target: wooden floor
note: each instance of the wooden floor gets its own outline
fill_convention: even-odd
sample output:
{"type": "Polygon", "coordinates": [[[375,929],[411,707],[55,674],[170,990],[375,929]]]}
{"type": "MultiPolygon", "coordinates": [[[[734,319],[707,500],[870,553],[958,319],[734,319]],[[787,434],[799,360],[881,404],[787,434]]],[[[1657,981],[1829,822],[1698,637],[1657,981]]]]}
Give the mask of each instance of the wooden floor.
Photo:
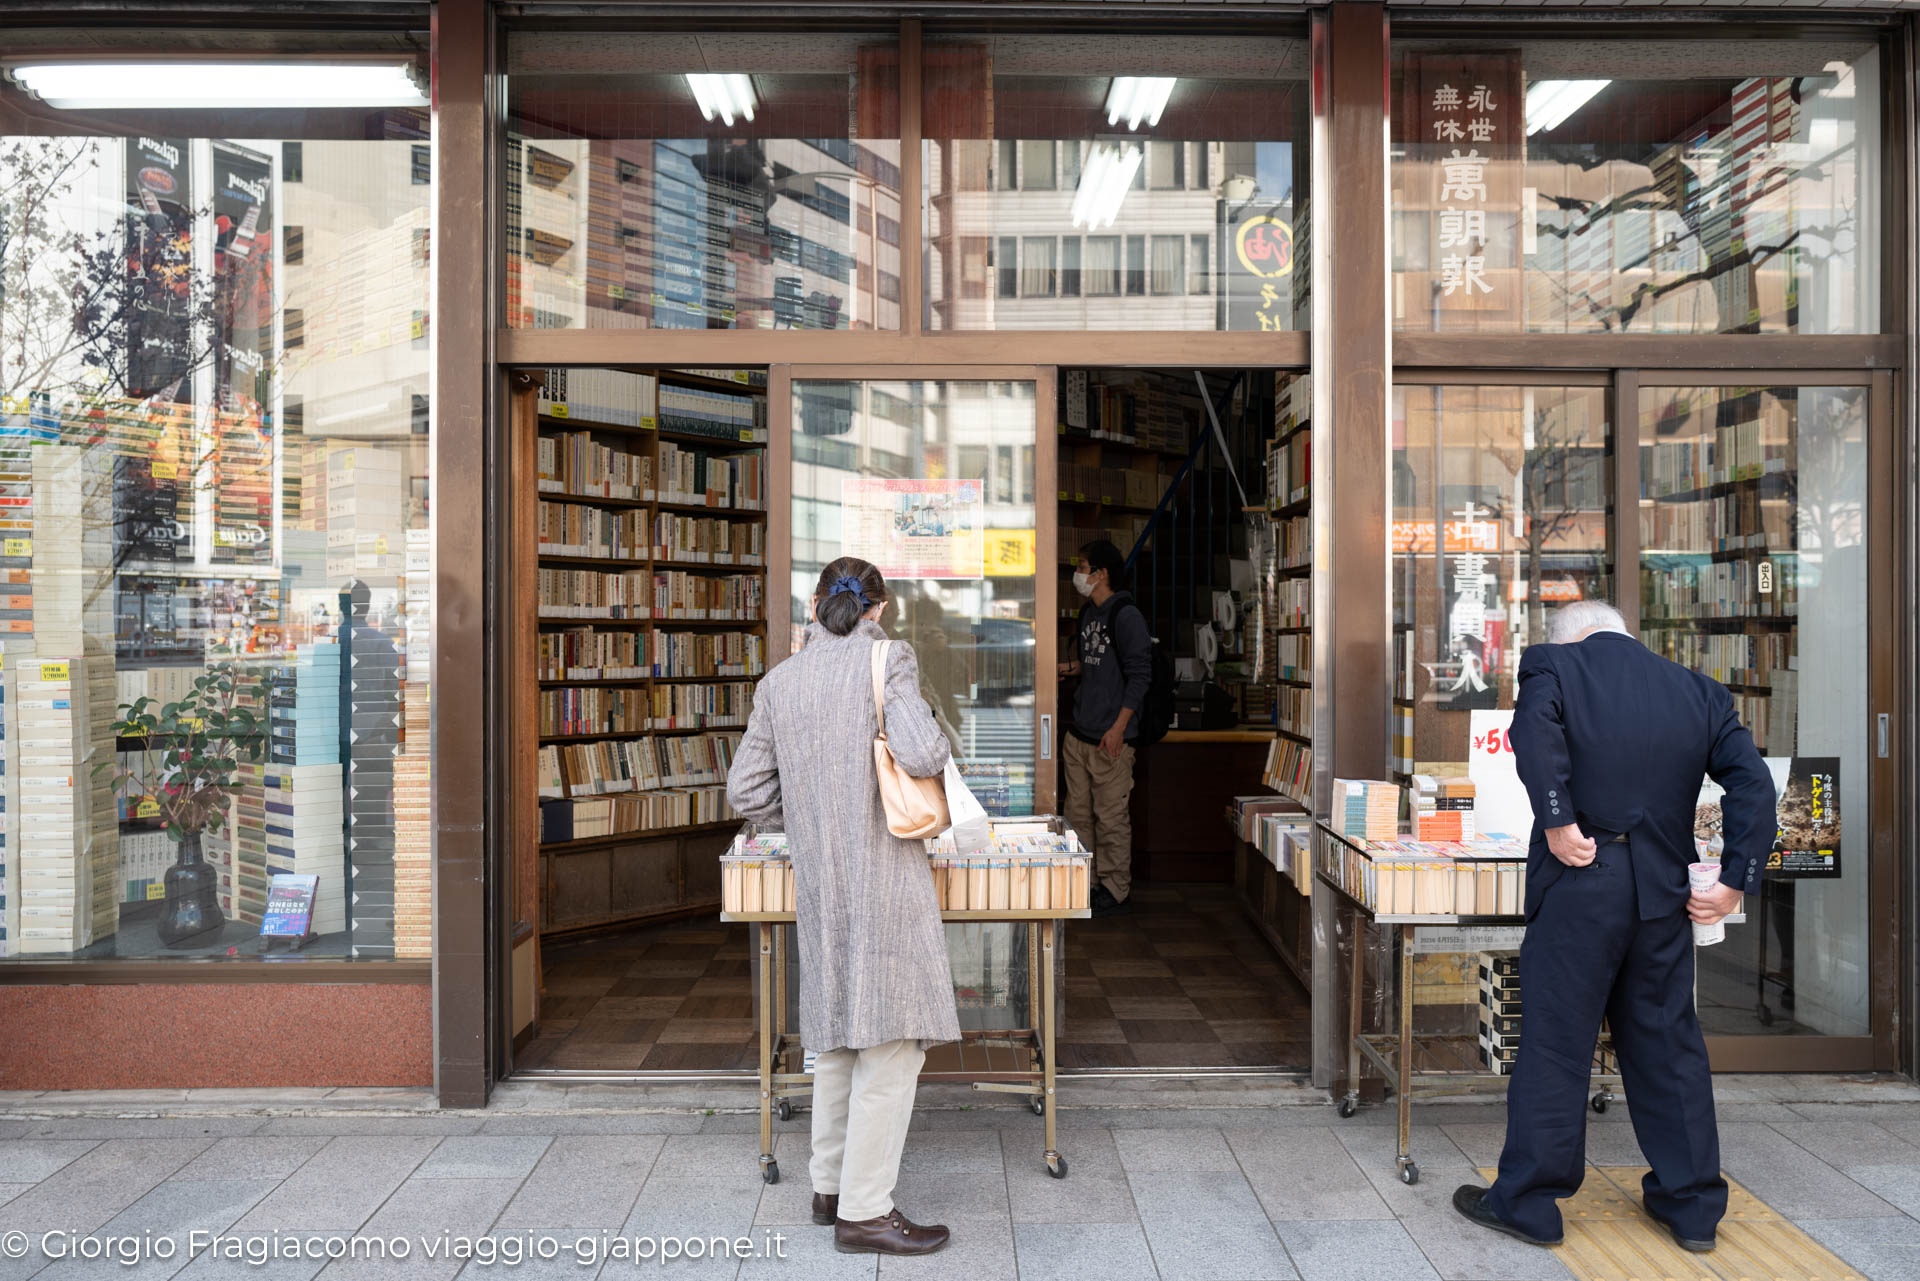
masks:
{"type": "MultiPolygon", "coordinates": [[[[1139,884],[1129,914],[1067,924],[1065,1014],[1058,1055],[1062,1069],[1134,1067],[1252,1067],[1305,1071],[1309,1062],[1308,995],[1245,918],[1228,886],[1139,884]]],[[[541,1034],[523,1050],[514,1067],[587,1070],[751,1070],[757,1062],[748,955],[748,928],[708,918],[547,948],[541,1034]]]]}

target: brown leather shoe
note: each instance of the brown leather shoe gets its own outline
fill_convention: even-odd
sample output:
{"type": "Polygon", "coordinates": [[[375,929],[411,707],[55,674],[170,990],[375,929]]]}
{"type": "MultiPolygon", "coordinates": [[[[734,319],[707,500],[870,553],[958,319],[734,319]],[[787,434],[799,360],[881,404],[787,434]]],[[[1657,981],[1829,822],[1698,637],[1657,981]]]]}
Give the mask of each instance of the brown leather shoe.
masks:
{"type": "Polygon", "coordinates": [[[836,1250],[843,1253],[875,1253],[907,1256],[928,1254],[939,1250],[948,1244],[951,1232],[945,1225],[922,1225],[911,1223],[896,1207],[888,1215],[865,1221],[836,1220],[834,1232],[836,1250]]]}
{"type": "Polygon", "coordinates": [[[812,1220],[816,1225],[831,1226],[836,1223],[839,1198],[838,1194],[823,1194],[815,1192],[812,1197],[812,1220]]]}

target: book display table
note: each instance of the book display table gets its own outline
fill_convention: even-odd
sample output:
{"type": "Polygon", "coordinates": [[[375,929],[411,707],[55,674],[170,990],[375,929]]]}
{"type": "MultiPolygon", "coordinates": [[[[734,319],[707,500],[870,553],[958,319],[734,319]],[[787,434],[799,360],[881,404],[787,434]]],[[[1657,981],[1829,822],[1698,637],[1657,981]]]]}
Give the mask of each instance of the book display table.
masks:
{"type": "MultiPolygon", "coordinates": [[[[996,821],[996,850],[973,857],[932,855],[929,862],[945,923],[1025,924],[1027,981],[1022,1026],[962,1031],[961,1053],[986,1050],[984,1067],[964,1073],[974,1090],[1024,1095],[1043,1124],[1045,1169],[1056,1179],[1067,1176],[1068,1160],[1058,1149],[1055,1108],[1056,1044],[1060,998],[1055,966],[1062,955],[1062,922],[1089,917],[1090,860],[1059,820],[1024,820],[1022,828],[1042,823],[1064,838],[1072,852],[1010,851],[998,840],[1007,820],[996,821]],[[1013,1051],[1022,1066],[1014,1067],[994,1051],[1013,1051]]],[[[811,1093],[812,1080],[798,1034],[789,1027],[789,989],[794,977],[787,931],[795,924],[792,866],[781,851],[758,848],[766,839],[745,832],[722,861],[722,920],[753,925],[758,956],[755,1008],[759,1044],[760,1168],[765,1183],[778,1183],[781,1174],[773,1152],[772,1117],[791,1118],[794,1098],[811,1093]]]]}
{"type": "MultiPolygon", "coordinates": [[[[1497,1052],[1484,1056],[1474,1037],[1415,1035],[1413,999],[1415,932],[1419,927],[1523,926],[1525,850],[1503,841],[1452,843],[1347,838],[1325,824],[1315,824],[1315,878],[1355,917],[1348,999],[1348,1089],[1338,1108],[1343,1119],[1356,1114],[1363,1063],[1369,1063],[1384,1077],[1397,1102],[1398,1139],[1396,1161],[1402,1182],[1416,1184],[1421,1172],[1410,1154],[1411,1099],[1505,1089],[1511,1064],[1500,1064],[1497,1052]],[[1363,937],[1368,923],[1388,930],[1397,958],[1397,982],[1388,983],[1390,1031],[1367,1033],[1363,1020],[1368,948],[1363,937]]],[[[1506,1023],[1517,1039],[1517,1009],[1502,1007],[1501,990],[1518,997],[1518,975],[1482,974],[1482,1025],[1506,1023]]],[[[1591,1107],[1604,1113],[1621,1082],[1609,1040],[1603,1035],[1596,1046],[1591,1107]]]]}

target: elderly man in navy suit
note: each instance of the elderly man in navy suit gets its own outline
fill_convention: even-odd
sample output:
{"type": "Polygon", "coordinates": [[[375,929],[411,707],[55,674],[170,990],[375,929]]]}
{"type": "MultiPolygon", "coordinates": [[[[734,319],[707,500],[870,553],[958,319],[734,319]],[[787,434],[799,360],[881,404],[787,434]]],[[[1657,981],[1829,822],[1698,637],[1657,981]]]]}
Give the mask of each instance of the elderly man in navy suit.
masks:
{"type": "Polygon", "coordinates": [[[1521,1045],[1509,1089],[1507,1136],[1493,1187],[1461,1186],[1454,1207],[1475,1222],[1537,1244],[1557,1244],[1564,1233],[1556,1199],[1572,1196],[1582,1184],[1591,1059],[1603,1015],[1617,1051],[1636,1138],[1651,1168],[1643,1183],[1644,1209],[1690,1251],[1711,1250],[1726,1205],[1708,1060],[1695,1009],[1692,922],[1713,923],[1739,908],[1744,893],[1755,890],[1775,837],[1775,795],[1770,775],[1724,686],[1651,653],[1626,631],[1620,613],[1602,602],[1578,602],[1557,611],[1549,628],[1551,644],[1529,646],[1522,658],[1510,737],[1535,817],[1528,856],[1525,939],[1520,953],[1521,1045]],[[1721,875],[1711,892],[1690,891],[1694,814],[1703,774],[1724,786],[1721,875]]]}

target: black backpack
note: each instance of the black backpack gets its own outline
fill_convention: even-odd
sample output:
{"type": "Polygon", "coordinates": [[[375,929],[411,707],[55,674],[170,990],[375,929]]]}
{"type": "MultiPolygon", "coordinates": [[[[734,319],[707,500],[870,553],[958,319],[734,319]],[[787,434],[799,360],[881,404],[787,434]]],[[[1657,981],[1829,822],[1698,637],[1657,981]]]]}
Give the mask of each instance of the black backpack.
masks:
{"type": "Polygon", "coordinates": [[[1172,726],[1175,718],[1174,696],[1175,674],[1173,662],[1167,646],[1157,637],[1153,637],[1151,648],[1149,685],[1140,712],[1140,729],[1134,744],[1140,748],[1161,740],[1172,726]]]}
{"type": "Polygon", "coordinates": [[[1141,615],[1142,621],[1148,628],[1151,641],[1149,684],[1137,719],[1138,731],[1132,742],[1137,747],[1144,747],[1162,739],[1172,726],[1175,718],[1174,698],[1175,674],[1169,647],[1151,633],[1151,625],[1137,603],[1130,600],[1127,605],[1141,615]]]}

